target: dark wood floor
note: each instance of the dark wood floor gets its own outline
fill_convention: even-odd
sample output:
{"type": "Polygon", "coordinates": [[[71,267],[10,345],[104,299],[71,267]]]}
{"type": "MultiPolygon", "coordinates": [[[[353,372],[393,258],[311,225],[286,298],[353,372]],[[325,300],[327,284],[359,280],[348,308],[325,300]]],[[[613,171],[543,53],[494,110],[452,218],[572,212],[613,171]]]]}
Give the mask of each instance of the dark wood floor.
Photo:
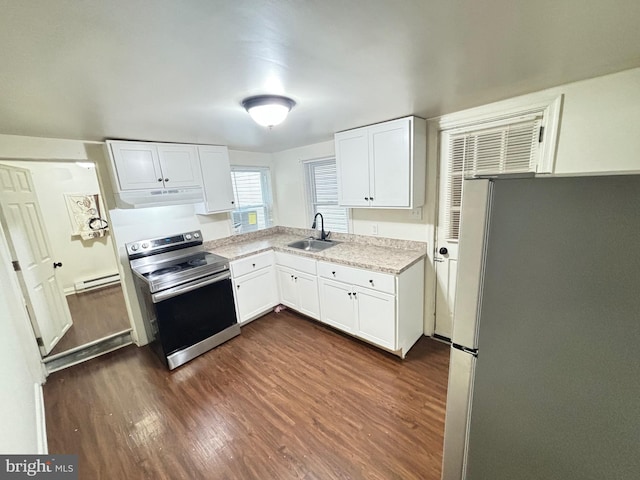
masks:
{"type": "Polygon", "coordinates": [[[78,453],[80,479],[386,479],[440,479],[449,351],[448,346],[423,337],[403,360],[287,311],[272,313],[242,328],[242,335],[169,373],[149,348],[132,346],[50,375],[44,389],[49,449],[51,454],[78,453]]]}
{"type": "Polygon", "coordinates": [[[73,324],[50,353],[50,356],[130,328],[130,324],[121,284],[81,293],[73,294],[66,297],[73,320],[73,324]]]}

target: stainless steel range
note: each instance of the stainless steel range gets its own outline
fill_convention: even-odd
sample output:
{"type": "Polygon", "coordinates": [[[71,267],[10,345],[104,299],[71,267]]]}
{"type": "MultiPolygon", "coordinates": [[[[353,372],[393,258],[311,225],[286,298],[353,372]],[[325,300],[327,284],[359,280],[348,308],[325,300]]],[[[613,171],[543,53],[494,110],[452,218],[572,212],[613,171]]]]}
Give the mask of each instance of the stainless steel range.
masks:
{"type": "Polygon", "coordinates": [[[142,305],[146,331],[154,349],[167,365],[172,370],[203,353],[240,334],[235,309],[228,260],[223,257],[204,251],[201,231],[192,231],[172,236],[143,240],[126,244],[126,249],[142,305]]]}

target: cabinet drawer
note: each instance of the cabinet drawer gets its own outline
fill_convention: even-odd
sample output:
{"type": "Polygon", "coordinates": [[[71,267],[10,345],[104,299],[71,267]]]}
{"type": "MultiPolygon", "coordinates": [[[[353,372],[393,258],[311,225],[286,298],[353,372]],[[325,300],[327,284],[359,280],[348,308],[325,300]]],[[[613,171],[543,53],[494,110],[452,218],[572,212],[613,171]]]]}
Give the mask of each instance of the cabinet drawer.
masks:
{"type": "Polygon", "coordinates": [[[395,276],[388,274],[360,269],[331,263],[318,262],[318,272],[319,276],[359,286],[364,287],[391,294],[395,294],[395,276]]]}
{"type": "Polygon", "coordinates": [[[301,272],[307,273],[315,276],[317,272],[316,265],[316,260],[304,257],[281,252],[275,252],[275,264],[291,268],[301,272]]]}
{"type": "Polygon", "coordinates": [[[231,272],[234,278],[238,277],[257,270],[273,265],[274,256],[272,250],[237,260],[230,263],[231,272]]]}

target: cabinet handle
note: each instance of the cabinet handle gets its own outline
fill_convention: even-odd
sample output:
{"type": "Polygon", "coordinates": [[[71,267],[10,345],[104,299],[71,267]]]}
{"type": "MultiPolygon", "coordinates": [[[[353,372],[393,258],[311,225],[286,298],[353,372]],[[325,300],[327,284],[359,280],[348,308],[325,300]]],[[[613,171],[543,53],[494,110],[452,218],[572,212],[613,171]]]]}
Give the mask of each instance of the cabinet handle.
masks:
{"type": "Polygon", "coordinates": [[[237,289],[241,288],[240,287],[240,285],[237,285],[237,289]]]}
{"type": "Polygon", "coordinates": [[[234,203],[235,205],[235,201],[231,201],[232,206],[234,203]]]}
{"type": "Polygon", "coordinates": [[[298,277],[296,277],[298,276],[294,277],[294,280],[297,281],[298,277]]]}
{"type": "Polygon", "coordinates": [[[254,269],[256,265],[256,264],[254,262],[252,265],[254,269]]]}
{"type": "Polygon", "coordinates": [[[164,181],[167,182],[170,180],[167,178],[165,178],[164,181]]]}
{"type": "Polygon", "coordinates": [[[374,286],[374,282],[371,278],[369,281],[369,283],[373,286],[374,286]]]}
{"type": "Polygon", "coordinates": [[[336,272],[334,271],[331,272],[334,277],[336,276],[336,272]]]}
{"type": "Polygon", "coordinates": [[[54,262],[53,265],[54,270],[55,268],[59,268],[63,266],[62,262],[54,262]]]}
{"type": "Polygon", "coordinates": [[[352,293],[350,292],[348,292],[348,294],[351,298],[352,293]]]}
{"type": "Polygon", "coordinates": [[[158,178],[158,182],[162,182],[162,178],[158,178]]]}
{"type": "Polygon", "coordinates": [[[363,198],[367,201],[369,201],[369,197],[365,197],[363,198]]]}
{"type": "Polygon", "coordinates": [[[372,197],[368,198],[372,201],[375,199],[372,197]]]}
{"type": "Polygon", "coordinates": [[[295,278],[294,277],[294,275],[291,275],[291,279],[295,278]]]}
{"type": "Polygon", "coordinates": [[[353,298],[358,298],[356,296],[356,292],[353,292],[353,298]]]}

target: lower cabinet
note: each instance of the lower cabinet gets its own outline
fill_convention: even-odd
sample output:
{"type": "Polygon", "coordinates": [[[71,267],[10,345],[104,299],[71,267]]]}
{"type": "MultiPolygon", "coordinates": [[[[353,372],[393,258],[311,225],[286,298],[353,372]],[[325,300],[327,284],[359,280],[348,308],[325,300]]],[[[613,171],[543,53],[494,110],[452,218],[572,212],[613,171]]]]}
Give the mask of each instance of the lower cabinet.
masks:
{"type": "Polygon", "coordinates": [[[244,274],[233,277],[236,306],[240,324],[244,323],[254,319],[269,311],[279,303],[272,252],[267,252],[271,254],[271,260],[260,254],[239,260],[231,264],[232,272],[240,272],[244,274]],[[243,272],[251,268],[248,273],[243,272]]]}
{"type": "Polygon", "coordinates": [[[320,319],[320,309],[318,291],[318,282],[316,276],[278,265],[276,268],[276,272],[280,294],[280,302],[285,305],[302,313],[316,319],[320,319]]]}
{"type": "Polygon", "coordinates": [[[337,328],[360,337],[373,343],[392,350],[396,348],[396,331],[395,296],[388,294],[340,282],[320,278],[320,292],[322,308],[322,321],[337,328]]]}

